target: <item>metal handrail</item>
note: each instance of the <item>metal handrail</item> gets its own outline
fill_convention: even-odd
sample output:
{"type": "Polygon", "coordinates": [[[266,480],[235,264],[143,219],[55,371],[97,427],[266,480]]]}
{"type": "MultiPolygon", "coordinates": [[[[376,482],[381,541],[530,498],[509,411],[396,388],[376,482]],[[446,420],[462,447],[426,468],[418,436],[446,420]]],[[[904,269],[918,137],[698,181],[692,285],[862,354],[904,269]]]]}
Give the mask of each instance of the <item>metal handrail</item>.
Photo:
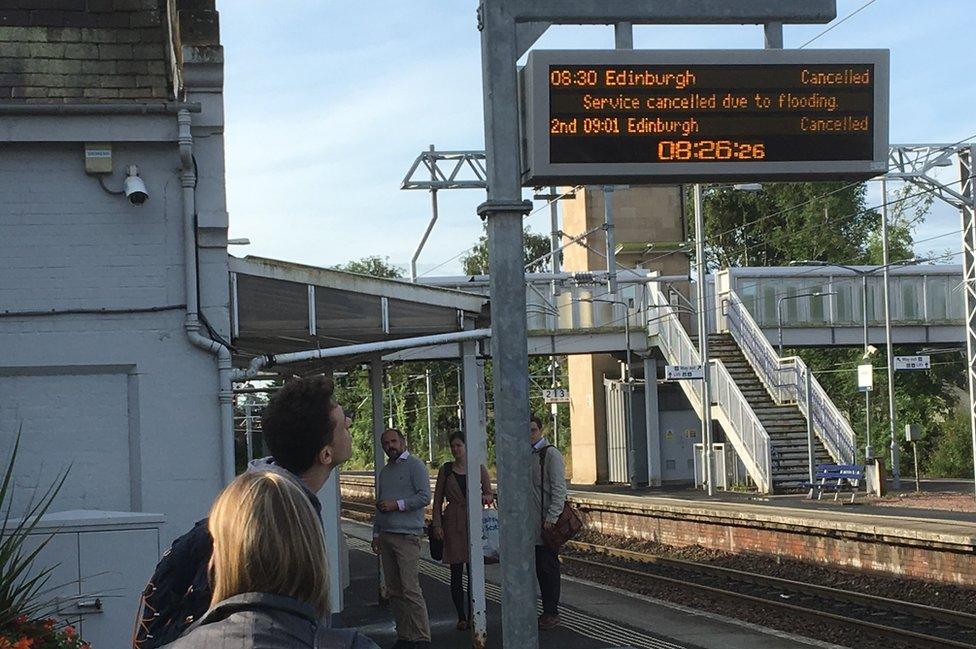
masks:
{"type": "MultiPolygon", "coordinates": [[[[767,432],[720,359],[712,359],[709,364],[709,378],[715,404],[713,412],[723,425],[727,437],[733,446],[760,490],[765,493],[772,492],[771,442],[767,432]]],[[[649,287],[649,299],[656,313],[648,322],[648,334],[657,336],[658,344],[669,363],[676,365],[701,365],[701,357],[680,321],[676,312],[659,289],[649,287]]],[[[702,384],[698,381],[681,381],[681,386],[696,412],[702,414],[702,384]]]]}
{"type": "MultiPolygon", "coordinates": [[[[777,404],[796,403],[805,418],[810,418],[807,408],[805,389],[806,374],[811,371],[800,357],[780,358],[734,290],[729,290],[723,297],[723,309],[729,331],[777,404]]],[[[815,432],[835,461],[844,464],[854,464],[855,435],[847,419],[842,415],[819,382],[811,373],[811,385],[810,406],[815,432]]]]}
{"type": "Polygon", "coordinates": [[[804,418],[809,418],[804,388],[807,374],[809,371],[811,388],[810,408],[813,412],[814,431],[830,454],[838,464],[855,464],[855,434],[848,421],[842,414],[809,368],[800,357],[795,356],[780,359],[785,375],[793,377],[789,389],[796,393],[796,402],[804,418]]]}

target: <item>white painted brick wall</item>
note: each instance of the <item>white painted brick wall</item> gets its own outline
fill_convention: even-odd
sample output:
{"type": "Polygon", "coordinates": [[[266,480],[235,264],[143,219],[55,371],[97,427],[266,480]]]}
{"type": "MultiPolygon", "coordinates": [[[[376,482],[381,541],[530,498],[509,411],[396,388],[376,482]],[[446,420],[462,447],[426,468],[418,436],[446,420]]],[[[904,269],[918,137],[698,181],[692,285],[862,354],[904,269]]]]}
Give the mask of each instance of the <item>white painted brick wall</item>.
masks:
{"type": "Polygon", "coordinates": [[[80,144],[57,145],[16,145],[5,148],[0,156],[0,264],[0,304],[3,310],[54,309],[65,308],[153,306],[181,298],[182,289],[177,280],[182,274],[169,271],[182,268],[180,216],[181,187],[173,170],[179,165],[175,146],[147,145],[140,147],[116,145],[114,152],[116,175],[109,182],[121,188],[121,171],[126,164],[137,163],[150,193],[150,200],[141,207],[132,206],[124,198],[103,193],[96,178],[83,173],[83,150],[80,144]]]}
{"type": "MultiPolygon", "coordinates": [[[[53,511],[77,508],[139,510],[166,514],[163,546],[205,514],[221,485],[218,392],[215,358],[188,344],[182,329],[183,309],[159,313],[120,315],[71,315],[22,318],[0,317],[0,459],[7,459],[14,433],[22,422],[27,439],[18,466],[19,506],[33,485],[44,486],[67,461],[75,464],[53,511]]],[[[115,187],[121,187],[121,171],[126,164],[138,164],[151,199],[139,209],[121,197],[108,195],[84,172],[82,144],[4,144],[0,150],[0,312],[81,308],[139,308],[183,303],[182,194],[178,173],[179,159],[176,144],[115,144],[115,187]]],[[[217,328],[226,330],[226,274],[219,263],[206,263],[202,283],[210,296],[208,315],[217,328]]],[[[208,202],[223,205],[223,182],[202,183],[197,192],[213,192],[208,202]]],[[[213,138],[210,144],[220,156],[221,138],[213,138]]]]}
{"type": "Polygon", "coordinates": [[[64,471],[68,473],[56,503],[57,509],[107,509],[127,512],[130,508],[130,489],[127,381],[126,373],[72,375],[22,375],[0,376],[0,434],[5,442],[20,433],[20,445],[17,459],[19,468],[14,483],[13,501],[15,510],[23,511],[39,499],[64,471]]]}

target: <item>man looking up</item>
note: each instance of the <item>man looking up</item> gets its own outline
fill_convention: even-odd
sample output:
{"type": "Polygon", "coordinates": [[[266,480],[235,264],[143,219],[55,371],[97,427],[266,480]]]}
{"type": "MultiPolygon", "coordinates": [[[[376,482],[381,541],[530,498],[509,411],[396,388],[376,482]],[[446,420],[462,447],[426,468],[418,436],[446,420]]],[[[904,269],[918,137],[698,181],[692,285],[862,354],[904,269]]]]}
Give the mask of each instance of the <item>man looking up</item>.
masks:
{"type": "Polygon", "coordinates": [[[374,519],[372,549],[380,556],[388,593],[396,622],[397,640],[394,649],[424,649],[430,646],[429,620],[426,605],[419,582],[419,557],[424,524],[424,512],[431,499],[429,475],[423,462],[408,453],[404,436],[398,429],[389,428],[381,436],[381,445],[389,460],[379,473],[377,484],[377,512],[374,519]]]}
{"type": "MultiPolygon", "coordinates": [[[[350,421],[333,398],[334,386],[331,378],[320,376],[290,381],[269,400],[262,417],[263,437],[271,456],[250,462],[249,470],[274,471],[295,482],[303,491],[317,513],[321,516],[321,505],[316,495],[336,468],[352,456],[352,443],[349,427],[350,421]]],[[[214,549],[206,518],[174,541],[158,564],[144,592],[133,645],[139,649],[152,649],[172,642],[208,610],[212,593],[207,569],[214,549]]]]}

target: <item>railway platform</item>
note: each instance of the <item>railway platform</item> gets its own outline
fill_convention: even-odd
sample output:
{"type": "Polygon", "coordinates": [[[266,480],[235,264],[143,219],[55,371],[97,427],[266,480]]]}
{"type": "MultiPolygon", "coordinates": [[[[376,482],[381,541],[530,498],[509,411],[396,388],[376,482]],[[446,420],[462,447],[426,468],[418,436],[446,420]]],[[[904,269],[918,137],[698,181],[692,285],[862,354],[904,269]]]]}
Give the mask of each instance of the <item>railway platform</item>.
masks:
{"type": "MultiPolygon", "coordinates": [[[[540,633],[540,646],[563,649],[607,648],[661,649],[833,649],[837,646],[729,619],[716,615],[564,576],[562,586],[561,625],[555,629],[540,633]]],[[[392,614],[387,606],[378,603],[377,582],[377,562],[369,547],[370,527],[346,519],[342,524],[350,550],[351,585],[347,592],[343,621],[346,626],[359,628],[384,649],[393,645],[395,636],[392,614]]],[[[448,649],[471,647],[470,634],[455,630],[456,617],[449,593],[449,572],[447,567],[431,560],[425,549],[421,563],[421,581],[431,621],[432,647],[448,649]]],[[[501,647],[501,613],[497,566],[487,566],[487,589],[488,649],[501,647]]]]}
{"type": "MultiPolygon", "coordinates": [[[[569,501],[583,512],[587,529],[602,534],[681,547],[694,546],[738,554],[754,554],[836,567],[971,587],[976,586],[976,514],[881,506],[863,500],[852,506],[830,501],[808,501],[801,495],[772,497],[746,493],[722,493],[711,498],[696,490],[630,490],[625,487],[570,487],[569,501]]],[[[372,477],[368,475],[344,475],[341,480],[343,499],[372,499],[372,477]]]]}
{"type": "Polygon", "coordinates": [[[774,497],[729,493],[707,498],[699,492],[661,493],[636,493],[614,488],[586,489],[572,488],[569,500],[586,513],[587,529],[608,535],[657,542],[673,546],[695,546],[739,554],[746,553],[804,561],[811,563],[973,587],[976,583],[976,515],[971,513],[879,506],[868,503],[848,507],[838,502],[808,501],[802,495],[774,497]]]}

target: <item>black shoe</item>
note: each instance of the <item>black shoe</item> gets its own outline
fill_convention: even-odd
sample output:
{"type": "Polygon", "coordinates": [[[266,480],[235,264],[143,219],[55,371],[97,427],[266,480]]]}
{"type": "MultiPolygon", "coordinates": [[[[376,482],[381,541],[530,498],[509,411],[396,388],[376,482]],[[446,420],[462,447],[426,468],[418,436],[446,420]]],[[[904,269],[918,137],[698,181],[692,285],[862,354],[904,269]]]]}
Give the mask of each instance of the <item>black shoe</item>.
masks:
{"type": "Polygon", "coordinates": [[[412,645],[414,649],[430,649],[431,645],[429,641],[415,641],[412,645]]]}
{"type": "Polygon", "coordinates": [[[399,638],[391,648],[392,649],[415,649],[415,642],[407,641],[399,638]]]}

